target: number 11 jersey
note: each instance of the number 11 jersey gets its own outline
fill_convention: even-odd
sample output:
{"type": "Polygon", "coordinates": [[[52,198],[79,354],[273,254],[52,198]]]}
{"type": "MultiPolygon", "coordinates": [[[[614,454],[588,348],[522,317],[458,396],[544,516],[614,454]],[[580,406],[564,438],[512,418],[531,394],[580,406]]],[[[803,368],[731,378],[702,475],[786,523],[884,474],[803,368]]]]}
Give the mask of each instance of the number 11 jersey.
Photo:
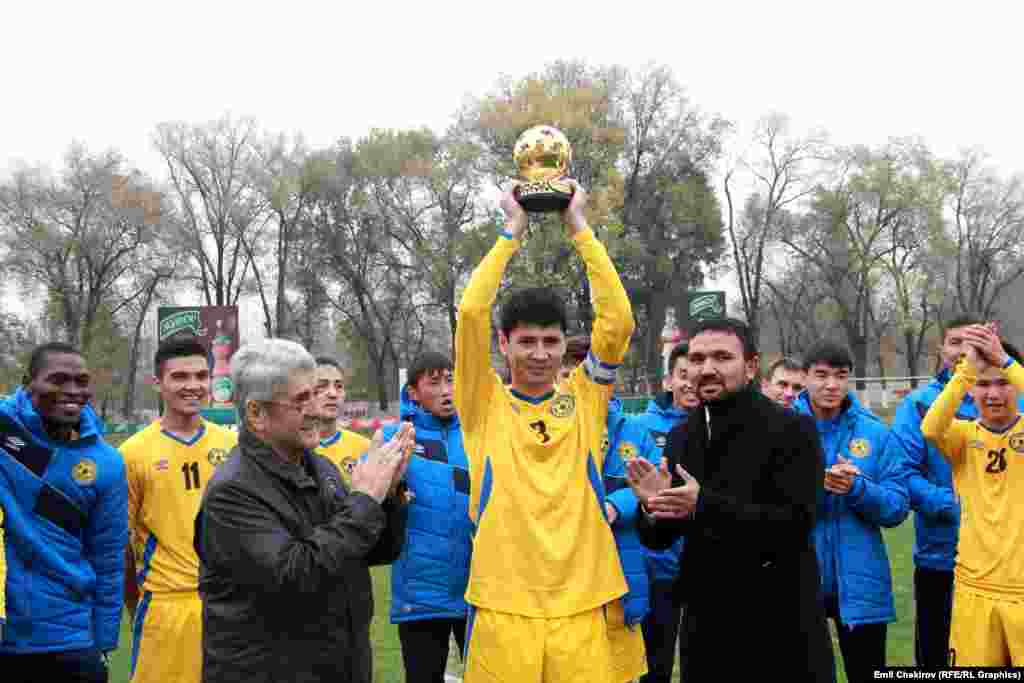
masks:
{"type": "Polygon", "coordinates": [[[198,590],[198,561],[193,544],[194,523],[206,485],[218,465],[225,460],[237,443],[237,432],[203,420],[197,434],[187,441],[165,431],[159,419],[124,442],[120,448],[126,466],[129,494],[129,524],[135,561],[136,580],[140,590],[157,593],[198,590]]]}

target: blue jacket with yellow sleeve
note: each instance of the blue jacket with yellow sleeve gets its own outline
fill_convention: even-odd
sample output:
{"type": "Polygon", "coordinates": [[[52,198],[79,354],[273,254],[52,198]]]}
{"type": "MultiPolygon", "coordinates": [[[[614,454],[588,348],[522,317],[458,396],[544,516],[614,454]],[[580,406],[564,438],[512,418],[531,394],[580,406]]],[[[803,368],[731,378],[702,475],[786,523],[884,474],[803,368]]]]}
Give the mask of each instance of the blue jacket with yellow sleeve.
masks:
{"type": "Polygon", "coordinates": [[[90,407],[83,409],[77,438],[69,442],[56,442],[48,436],[28,394],[21,388],[14,395],[0,402],[0,506],[4,511],[4,547],[7,563],[7,617],[0,653],[37,653],[96,648],[106,652],[117,648],[122,615],[125,548],[128,542],[127,481],[121,454],[102,440],[100,422],[90,407]]]}
{"type": "MultiPolygon", "coordinates": [[[[391,581],[392,588],[390,618],[392,623],[418,620],[446,618],[451,619],[465,618],[467,614],[465,595],[470,565],[473,527],[468,513],[469,495],[468,463],[458,417],[442,420],[422,408],[409,397],[407,388],[402,389],[400,413],[402,420],[412,422],[416,431],[416,449],[405,474],[405,484],[414,496],[408,507],[406,538],[399,556],[392,566],[391,581]]],[[[383,429],[384,438],[390,438],[400,425],[389,425],[383,429]]]]}

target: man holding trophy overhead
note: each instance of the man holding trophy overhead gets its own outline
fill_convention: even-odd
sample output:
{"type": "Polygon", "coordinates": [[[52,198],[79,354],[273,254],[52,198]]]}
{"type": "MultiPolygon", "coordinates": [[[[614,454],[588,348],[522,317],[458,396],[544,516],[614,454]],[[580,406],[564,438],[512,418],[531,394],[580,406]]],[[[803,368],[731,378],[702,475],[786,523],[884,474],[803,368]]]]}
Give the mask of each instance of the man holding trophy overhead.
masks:
{"type": "Polygon", "coordinates": [[[634,324],[629,300],[606,250],[595,237],[584,216],[587,194],[574,180],[564,178],[571,155],[567,139],[552,126],[538,126],[519,137],[514,158],[527,181],[501,197],[507,228],[474,272],[460,303],[456,336],[455,401],[462,425],[471,478],[470,516],[476,527],[467,599],[471,606],[466,639],[466,683],[512,682],[519,683],[616,683],[606,608],[628,590],[604,506],[601,442],[617,368],[627,351],[634,324]],[[566,348],[567,315],[564,301],[549,288],[529,288],[511,293],[500,312],[498,341],[512,379],[507,387],[491,366],[491,312],[505,268],[520,246],[528,225],[526,209],[552,211],[561,209],[567,236],[585,262],[595,313],[591,350],[583,364],[553,390],[566,348]]]}

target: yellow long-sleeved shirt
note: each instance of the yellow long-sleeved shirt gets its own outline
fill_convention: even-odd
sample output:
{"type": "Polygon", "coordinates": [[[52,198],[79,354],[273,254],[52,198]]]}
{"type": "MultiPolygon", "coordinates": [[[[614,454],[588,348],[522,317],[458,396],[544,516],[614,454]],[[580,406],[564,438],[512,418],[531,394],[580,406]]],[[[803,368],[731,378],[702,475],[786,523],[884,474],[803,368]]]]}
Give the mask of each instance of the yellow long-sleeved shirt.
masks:
{"type": "Polygon", "coordinates": [[[470,466],[471,489],[470,514],[477,526],[466,598],[472,605],[496,611],[532,617],[552,618],[577,614],[603,605],[626,593],[626,585],[601,499],[601,442],[617,366],[625,356],[634,326],[629,300],[606,250],[588,228],[572,239],[586,265],[596,318],[591,335],[591,354],[555,392],[540,398],[527,397],[504,385],[490,363],[492,309],[505,267],[520,245],[518,241],[502,236],[474,272],[460,303],[456,337],[455,400],[470,466]]]}
{"type": "MultiPolygon", "coordinates": [[[[1024,430],[1024,421],[1020,417],[1009,427],[1001,431],[990,430],[979,420],[955,419],[955,412],[977,379],[976,368],[963,360],[922,421],[922,434],[950,460],[955,488],[961,504],[960,533],[955,571],[956,580],[963,586],[1000,595],[1024,595],[1024,430]]],[[[1024,391],[1024,368],[1014,361],[1003,370],[1004,376],[1020,391],[1024,391]]]]}

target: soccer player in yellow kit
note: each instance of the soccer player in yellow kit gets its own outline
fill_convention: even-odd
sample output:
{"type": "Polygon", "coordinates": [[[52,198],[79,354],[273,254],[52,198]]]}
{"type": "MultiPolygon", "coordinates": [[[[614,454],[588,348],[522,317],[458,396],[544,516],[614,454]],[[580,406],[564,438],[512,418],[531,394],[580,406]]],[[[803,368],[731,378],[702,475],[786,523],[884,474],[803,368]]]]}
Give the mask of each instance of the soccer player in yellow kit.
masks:
{"type": "Polygon", "coordinates": [[[327,357],[317,357],[316,388],[319,414],[321,442],[318,451],[332,461],[339,469],[346,483],[350,485],[352,469],[360,456],[370,449],[370,440],[360,434],[339,428],[338,420],[346,396],[344,376],[340,365],[335,359],[327,357]]]}
{"type": "Polygon", "coordinates": [[[132,683],[200,683],[202,674],[202,626],[201,601],[198,592],[198,560],[193,543],[195,518],[208,480],[237,443],[237,432],[203,420],[200,413],[210,396],[210,367],[206,349],[194,337],[168,340],[159,346],[155,359],[156,381],[165,407],[164,416],[127,440],[120,448],[126,467],[129,491],[130,550],[136,571],[134,587],[129,580],[126,601],[131,609],[136,587],[142,596],[133,610],[132,683]]]}
{"type": "Polygon", "coordinates": [[[606,514],[602,478],[601,443],[617,367],[626,353],[634,326],[630,302],[607,253],[588,226],[583,212],[587,194],[574,182],[574,196],[563,216],[569,238],[585,262],[596,316],[588,359],[553,391],[566,347],[564,302],[547,287],[514,292],[503,305],[498,340],[512,380],[506,387],[491,366],[491,312],[505,268],[519,247],[527,226],[527,216],[510,191],[500,202],[507,219],[506,231],[475,270],[461,299],[456,336],[455,399],[470,465],[470,515],[476,527],[466,600],[472,605],[466,634],[465,683],[608,683],[615,680],[607,615],[609,605],[628,590],[606,514]]]}
{"type": "Polygon", "coordinates": [[[1024,471],[1024,420],[1020,419],[1017,396],[1024,390],[1024,373],[1019,352],[1001,341],[991,328],[977,325],[962,329],[966,349],[951,378],[921,422],[922,434],[950,460],[955,489],[961,504],[960,534],[956,560],[950,642],[950,666],[1024,666],[1024,471]],[[954,414],[969,390],[980,413],[977,420],[956,419],[954,414]]]}

